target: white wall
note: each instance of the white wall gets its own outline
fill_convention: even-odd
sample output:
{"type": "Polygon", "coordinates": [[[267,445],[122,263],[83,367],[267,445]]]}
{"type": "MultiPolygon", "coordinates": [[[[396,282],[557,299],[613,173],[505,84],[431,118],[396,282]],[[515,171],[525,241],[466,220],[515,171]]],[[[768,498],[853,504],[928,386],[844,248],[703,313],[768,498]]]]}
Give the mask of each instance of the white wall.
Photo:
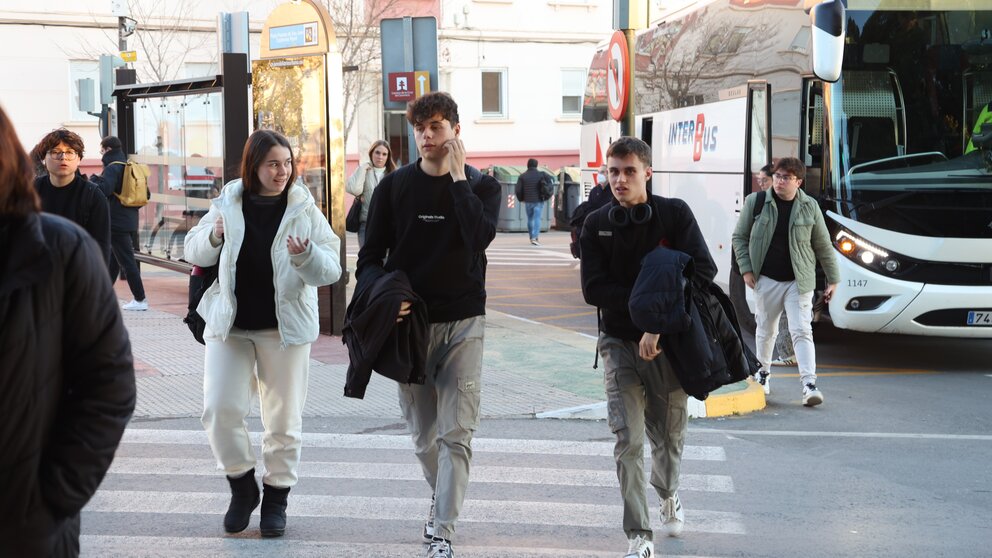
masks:
{"type": "Polygon", "coordinates": [[[609,39],[612,21],[612,0],[443,0],[439,34],[440,89],[449,91],[459,104],[463,136],[470,151],[494,154],[508,152],[521,154],[569,151],[579,155],[579,115],[562,115],[562,69],[587,69],[598,42],[609,39]],[[500,119],[482,117],[481,70],[505,68],[507,84],[506,118],[500,119]]]}

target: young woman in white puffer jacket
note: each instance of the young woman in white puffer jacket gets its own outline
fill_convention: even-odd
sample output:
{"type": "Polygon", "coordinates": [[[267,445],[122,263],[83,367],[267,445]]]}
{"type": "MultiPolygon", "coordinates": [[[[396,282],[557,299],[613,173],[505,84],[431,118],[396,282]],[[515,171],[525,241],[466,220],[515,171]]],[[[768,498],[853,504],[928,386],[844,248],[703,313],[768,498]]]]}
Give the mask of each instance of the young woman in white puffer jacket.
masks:
{"type": "Polygon", "coordinates": [[[218,280],[205,292],[197,310],[205,321],[204,411],[202,418],[213,451],[231,486],[232,498],[223,523],[227,533],[244,531],[261,496],[254,472],[256,461],[245,420],[250,410],[252,376],[256,376],[264,431],[261,456],[265,467],[260,528],[263,537],[281,536],[285,531],[287,498],[290,488],[296,484],[302,439],[302,413],[307,391],[310,347],[319,335],[317,287],[333,283],[340,278],[339,242],[306,186],[296,181],[295,163],[288,140],[279,133],[261,129],[250,136],[243,152],[241,179],[228,183],[202,220],[185,236],[185,259],[198,267],[218,265],[218,280]]]}

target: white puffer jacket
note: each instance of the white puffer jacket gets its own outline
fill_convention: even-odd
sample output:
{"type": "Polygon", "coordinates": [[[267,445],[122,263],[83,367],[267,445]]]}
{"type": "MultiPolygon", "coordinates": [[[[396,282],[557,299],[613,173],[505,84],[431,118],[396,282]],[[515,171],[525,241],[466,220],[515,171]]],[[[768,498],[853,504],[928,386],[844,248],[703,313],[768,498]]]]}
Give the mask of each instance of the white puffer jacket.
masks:
{"type": "MultiPolygon", "coordinates": [[[[298,182],[291,186],[287,206],[271,250],[276,300],[276,313],[283,346],[313,343],[319,334],[317,287],[334,283],[342,276],[339,260],[339,240],[316,205],[308,189],[298,182]],[[289,235],[311,240],[304,253],[289,256],[286,240],[289,235]]],[[[190,263],[203,267],[219,264],[218,279],[204,294],[197,309],[210,330],[225,340],[230,333],[237,310],[235,295],[236,264],[245,235],[245,224],[242,209],[243,182],[239,179],[226,184],[219,197],[213,200],[209,211],[184,238],[185,259],[190,263]],[[218,246],[211,245],[210,234],[219,215],[224,218],[224,241],[218,246]]]]}

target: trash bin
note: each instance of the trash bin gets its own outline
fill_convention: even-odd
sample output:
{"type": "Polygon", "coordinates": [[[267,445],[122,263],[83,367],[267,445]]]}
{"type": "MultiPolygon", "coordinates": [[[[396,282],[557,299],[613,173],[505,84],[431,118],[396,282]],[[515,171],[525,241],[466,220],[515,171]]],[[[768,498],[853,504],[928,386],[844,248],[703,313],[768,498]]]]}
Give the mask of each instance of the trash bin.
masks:
{"type": "MultiPolygon", "coordinates": [[[[497,225],[497,232],[527,232],[527,222],[526,211],[524,203],[516,198],[515,193],[516,182],[520,175],[526,170],[526,166],[492,165],[487,171],[501,184],[501,202],[497,225]]],[[[553,197],[546,201],[542,213],[542,220],[541,231],[546,232],[550,226],[553,197]]],[[[547,168],[541,168],[552,180],[557,192],[557,179],[547,168]]]]}
{"type": "Polygon", "coordinates": [[[582,195],[580,185],[578,179],[579,171],[578,167],[562,167],[558,173],[559,187],[556,192],[555,199],[555,228],[561,230],[570,230],[570,222],[571,218],[582,199],[582,195]]]}

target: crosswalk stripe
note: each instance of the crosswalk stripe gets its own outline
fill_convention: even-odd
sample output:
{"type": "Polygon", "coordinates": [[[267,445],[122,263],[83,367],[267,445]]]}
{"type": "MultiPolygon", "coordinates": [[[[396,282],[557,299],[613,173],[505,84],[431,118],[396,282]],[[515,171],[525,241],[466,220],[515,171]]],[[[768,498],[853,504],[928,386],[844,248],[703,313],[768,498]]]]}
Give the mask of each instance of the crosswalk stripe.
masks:
{"type": "MultiPolygon", "coordinates": [[[[498,453],[597,456],[614,456],[614,442],[590,442],[558,440],[476,438],[472,442],[473,452],[498,453]]],[[[407,435],[336,434],[330,433],[303,433],[303,446],[317,448],[413,450],[412,439],[407,435]]],[[[204,445],[208,443],[206,433],[202,431],[186,430],[146,429],[134,428],[125,431],[122,443],[141,444],[183,444],[204,445]]],[[[686,445],[683,451],[683,460],[726,461],[725,448],[718,446],[698,446],[686,445]]],[[[251,432],[252,444],[261,444],[262,433],[251,432]]],[[[645,444],[645,455],[650,453],[649,445],[645,444]]]]}
{"type": "MultiPolygon", "coordinates": [[[[618,487],[618,482],[615,471],[604,470],[489,466],[476,465],[472,468],[471,483],[484,483],[535,484],[583,487],[618,487]]],[[[419,464],[405,464],[309,461],[305,459],[299,465],[300,477],[350,479],[369,479],[389,481],[423,481],[423,473],[419,464]]],[[[216,461],[207,459],[117,457],[110,468],[110,474],[154,475],[217,475],[216,461]]],[[[732,477],[720,475],[682,474],[680,478],[680,490],[730,493],[734,492],[732,477]]]]}
{"type": "Polygon", "coordinates": [[[567,267],[575,264],[567,262],[534,262],[530,261],[524,262],[518,260],[496,261],[489,260],[488,265],[513,265],[539,267],[567,267]]]}
{"type": "MultiPolygon", "coordinates": [[[[149,555],[187,557],[191,555],[227,555],[241,558],[268,557],[275,556],[301,558],[334,556],[338,558],[410,558],[412,550],[422,548],[412,544],[393,544],[295,540],[290,538],[261,541],[254,538],[210,537],[113,536],[103,535],[81,535],[82,556],[127,556],[131,558],[149,555]],[[140,549],[150,549],[146,555],[140,549]]],[[[524,548],[503,546],[496,548],[456,544],[454,548],[460,558],[572,558],[578,555],[574,549],[532,547],[524,548]]],[[[591,558],[615,558],[619,553],[615,551],[599,551],[583,549],[580,556],[591,558]]],[[[665,554],[674,558],[712,558],[700,556],[665,554]]]]}
{"type": "MultiPolygon", "coordinates": [[[[582,527],[589,528],[615,528],[622,511],[622,506],[560,502],[536,502],[485,500],[466,500],[459,516],[459,523],[509,524],[582,527]]],[[[218,514],[225,510],[230,498],[230,494],[194,492],[118,491],[98,491],[86,508],[85,512],[183,514],[218,514]]],[[[304,517],[386,520],[408,520],[426,515],[427,502],[422,498],[305,495],[293,496],[293,516],[304,517]]],[[[719,534],[746,534],[741,513],[704,510],[686,510],[685,531],[719,534]]],[[[659,516],[654,516],[652,529],[661,529],[659,516]]]]}

